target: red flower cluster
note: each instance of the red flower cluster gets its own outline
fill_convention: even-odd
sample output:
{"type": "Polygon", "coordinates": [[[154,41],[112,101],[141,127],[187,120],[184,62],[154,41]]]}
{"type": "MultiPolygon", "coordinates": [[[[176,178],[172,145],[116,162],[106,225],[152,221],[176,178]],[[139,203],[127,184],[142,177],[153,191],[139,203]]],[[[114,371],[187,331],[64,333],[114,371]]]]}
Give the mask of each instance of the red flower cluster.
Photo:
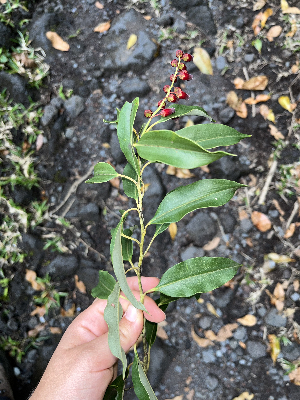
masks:
{"type": "Polygon", "coordinates": [[[185,53],[181,50],[176,50],[176,57],[179,59],[173,59],[171,62],[171,66],[176,68],[175,74],[170,75],[171,86],[166,84],[163,88],[163,90],[166,94],[164,98],[158,102],[158,106],[161,110],[160,113],[155,112],[154,115],[151,110],[145,110],[144,114],[146,118],[151,118],[155,116],[161,115],[163,117],[169,116],[175,112],[175,108],[166,108],[166,102],[174,103],[180,99],[189,100],[189,95],[183,91],[180,87],[174,87],[173,91],[172,93],[172,89],[178,78],[182,80],[188,81],[193,79],[192,75],[188,73],[186,66],[182,61],[186,62],[190,62],[193,58],[191,54],[185,53]]]}

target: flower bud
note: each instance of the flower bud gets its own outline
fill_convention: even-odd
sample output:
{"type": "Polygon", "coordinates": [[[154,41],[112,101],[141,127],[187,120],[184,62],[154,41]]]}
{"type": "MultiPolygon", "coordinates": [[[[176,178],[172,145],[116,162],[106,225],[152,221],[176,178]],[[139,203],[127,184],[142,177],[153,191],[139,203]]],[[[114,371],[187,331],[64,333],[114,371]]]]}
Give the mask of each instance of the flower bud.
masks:
{"type": "Polygon", "coordinates": [[[167,108],[169,109],[165,109],[160,112],[160,114],[162,117],[166,117],[174,113],[175,112],[175,108],[167,108]]]}
{"type": "Polygon", "coordinates": [[[175,103],[177,100],[177,98],[175,94],[172,93],[171,92],[167,98],[167,101],[170,102],[171,102],[175,103]]]}
{"type": "Polygon", "coordinates": [[[158,105],[158,107],[162,106],[162,108],[165,108],[166,106],[166,102],[164,100],[160,100],[157,105],[158,105]]]}
{"type": "Polygon", "coordinates": [[[166,93],[167,93],[170,87],[170,85],[166,85],[163,87],[163,91],[166,93]]]}
{"type": "Polygon", "coordinates": [[[146,118],[150,118],[152,116],[153,112],[150,110],[146,110],[144,111],[144,115],[146,118]]]}
{"type": "Polygon", "coordinates": [[[187,53],[185,53],[184,55],[183,53],[182,59],[183,61],[188,62],[192,61],[193,60],[193,56],[191,54],[187,53]]]}
{"type": "Polygon", "coordinates": [[[181,90],[181,92],[177,94],[176,95],[178,99],[183,99],[188,100],[190,96],[186,93],[181,90]]]}
{"type": "Polygon", "coordinates": [[[174,58],[171,62],[171,66],[173,67],[177,67],[178,63],[179,62],[175,59],[174,58]]]}
{"type": "Polygon", "coordinates": [[[183,55],[183,51],[181,50],[177,50],[176,53],[176,57],[179,58],[180,56],[180,59],[183,55]]]}
{"type": "Polygon", "coordinates": [[[176,96],[178,97],[178,96],[182,91],[183,90],[179,87],[174,87],[174,89],[173,89],[176,96]]]}
{"type": "Polygon", "coordinates": [[[170,76],[170,81],[175,82],[173,83],[177,82],[177,78],[176,75],[172,74],[170,76]]]}
{"type": "Polygon", "coordinates": [[[182,70],[180,71],[179,71],[178,75],[179,79],[184,80],[188,80],[189,78],[189,74],[186,70],[182,70]]]}
{"type": "Polygon", "coordinates": [[[181,70],[186,70],[186,65],[183,63],[181,61],[178,65],[178,69],[181,70]]]}

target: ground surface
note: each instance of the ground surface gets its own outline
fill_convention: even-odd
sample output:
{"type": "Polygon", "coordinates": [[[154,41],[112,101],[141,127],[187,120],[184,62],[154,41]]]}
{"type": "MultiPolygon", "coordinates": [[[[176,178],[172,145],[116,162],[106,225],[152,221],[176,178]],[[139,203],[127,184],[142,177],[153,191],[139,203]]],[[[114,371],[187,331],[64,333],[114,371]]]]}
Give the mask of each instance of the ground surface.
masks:
{"type": "MultiPolygon", "coordinates": [[[[1,303],[0,327],[2,336],[17,341],[23,350],[30,343],[21,362],[14,361],[16,399],[25,399],[40,377],[63,332],[75,316],[92,302],[90,292],[97,281],[98,269],[112,271],[109,253],[109,231],[118,223],[120,209],[126,209],[130,204],[118,183],[91,186],[83,183],[95,162],[110,161],[120,173],[126,164],[117,144],[114,125],[103,124],[103,119],[115,120],[117,107],[139,95],[141,104],[136,121],[138,126],[144,122],[143,111],[154,106],[162,96],[162,88],[172,70],[170,63],[177,48],[193,53],[195,47],[204,47],[210,56],[214,75],[202,74],[195,64],[188,68],[195,78],[186,84],[190,104],[202,106],[217,122],[226,124],[252,137],[225,150],[238,154],[236,158],[225,158],[205,168],[190,171],[195,175],[184,180],[170,174],[165,165],[155,165],[148,169],[146,183],[150,183],[145,199],[146,218],[153,215],[163,195],[181,184],[190,184],[197,178],[227,178],[247,184],[228,204],[220,208],[191,213],[178,223],[178,232],[173,242],[167,230],[154,244],[145,260],[144,274],[160,277],[167,268],[187,258],[203,255],[229,257],[242,264],[238,274],[229,285],[202,296],[202,300],[181,300],[170,306],[164,330],[153,350],[150,378],[159,399],[210,399],[231,400],[247,391],[256,400],[299,400],[300,390],[285,373],[280,362],[273,364],[270,352],[270,333],[281,339],[281,350],[278,359],[285,359],[290,369],[294,360],[300,360],[300,317],[299,264],[300,248],[298,200],[299,192],[299,117],[300,83],[298,70],[300,26],[294,37],[285,36],[292,30],[291,20],[299,18],[298,14],[283,14],[279,1],[267,2],[261,11],[271,8],[273,13],[258,36],[254,36],[252,23],[259,10],[253,11],[254,1],[166,1],[156,2],[103,0],[96,6],[94,1],[44,1],[32,6],[28,29],[32,46],[44,48],[50,72],[39,92],[44,115],[41,121],[45,143],[35,156],[35,165],[41,180],[42,192],[37,196],[50,202],[49,214],[42,224],[23,233],[23,249],[28,254],[23,263],[2,266],[5,276],[10,278],[9,297],[1,303]],[[49,272],[54,292],[48,290],[47,298],[58,292],[66,293],[59,299],[61,307],[52,307],[47,314],[36,312],[36,300],[40,295],[25,278],[26,268],[35,271],[40,278],[49,272]],[[271,94],[267,102],[248,106],[248,117],[240,118],[226,102],[229,91],[235,91],[243,100],[261,94],[271,94]],[[264,91],[237,90],[233,83],[235,78],[248,79],[259,75],[267,76],[268,84],[264,91]],[[70,44],[69,52],[54,50],[45,35],[47,31],[55,31],[70,44]],[[224,325],[236,324],[225,341],[215,341],[206,347],[200,339],[219,332],[224,325]],[[267,231],[255,226],[252,219],[254,211],[265,214],[272,224],[267,231]],[[291,112],[280,106],[279,96],[288,96],[297,107],[291,112]],[[278,25],[283,28],[282,34],[271,42],[265,36],[270,28],[278,25]],[[265,104],[275,113],[274,123],[262,116],[260,104],[265,104]],[[257,318],[252,327],[236,320],[250,314],[257,318]],[[111,25],[104,33],[93,32],[96,26],[108,20],[111,25]],[[269,125],[274,125],[283,136],[279,141],[271,135],[269,125]],[[127,51],[126,46],[131,33],[137,35],[137,43],[127,51]],[[61,85],[66,96],[73,89],[70,100],[57,100],[61,85]],[[74,275],[85,284],[87,293],[82,293],[75,283],[74,275]],[[60,255],[55,245],[43,246],[59,236],[60,255]],[[262,42],[261,54],[252,44],[257,38],[262,42]],[[56,216],[65,218],[69,224],[59,222],[56,216]],[[275,174],[269,174],[275,159],[275,174]]],[[[187,124],[187,118],[168,124],[168,129],[177,129],[187,124]]],[[[12,193],[17,204],[27,201],[16,188],[12,193]]],[[[125,398],[133,399],[135,395],[128,391],[125,398]]],[[[289,6],[297,6],[297,1],[290,1],[289,6]]]]}

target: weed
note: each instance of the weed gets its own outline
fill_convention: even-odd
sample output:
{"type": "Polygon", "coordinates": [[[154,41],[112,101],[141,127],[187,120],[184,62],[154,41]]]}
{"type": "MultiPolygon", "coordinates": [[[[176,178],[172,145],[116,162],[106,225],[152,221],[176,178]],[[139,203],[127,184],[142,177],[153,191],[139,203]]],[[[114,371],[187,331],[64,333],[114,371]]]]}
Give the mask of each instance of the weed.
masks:
{"type": "Polygon", "coordinates": [[[49,238],[43,248],[45,250],[49,248],[51,251],[52,252],[56,252],[63,253],[64,251],[64,250],[61,243],[62,239],[60,236],[56,236],[52,238],[49,238]]]}
{"type": "Polygon", "coordinates": [[[34,300],[36,305],[44,306],[46,310],[47,314],[50,308],[55,308],[60,307],[60,302],[62,297],[66,297],[68,293],[62,292],[58,292],[54,287],[53,283],[51,283],[50,277],[48,274],[43,278],[37,277],[36,282],[43,288],[41,292],[37,295],[34,296],[34,300]]]}
{"type": "Polygon", "coordinates": [[[24,350],[22,349],[22,345],[21,341],[15,340],[10,337],[6,337],[8,338],[2,336],[1,338],[0,336],[0,346],[4,351],[8,351],[10,356],[16,358],[17,363],[21,363],[22,359],[25,354],[24,350]]]}
{"type": "Polygon", "coordinates": [[[172,28],[162,28],[159,35],[158,42],[161,42],[168,39],[173,39],[174,33],[176,33],[176,31],[172,28]]]}

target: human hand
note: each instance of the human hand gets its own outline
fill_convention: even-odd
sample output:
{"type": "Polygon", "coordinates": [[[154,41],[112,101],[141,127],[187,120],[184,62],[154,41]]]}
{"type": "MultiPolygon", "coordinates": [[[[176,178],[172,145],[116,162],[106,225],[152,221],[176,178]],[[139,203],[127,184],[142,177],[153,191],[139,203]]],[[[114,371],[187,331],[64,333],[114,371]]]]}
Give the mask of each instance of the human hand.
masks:
{"type": "MultiPolygon", "coordinates": [[[[110,352],[108,344],[108,327],[103,316],[107,301],[98,299],[73,321],[64,334],[51,359],[39,384],[29,400],[80,400],[84,399],[95,400],[102,400],[108,385],[116,376],[117,359],[110,352]]],[[[119,325],[121,346],[126,353],[136,342],[143,329],[143,312],[132,306],[129,301],[120,298],[121,303],[124,313],[119,325]]],[[[145,296],[144,304],[149,313],[144,313],[145,318],[153,322],[162,322],[165,318],[165,314],[150,297],[145,296]]],[[[159,279],[152,277],[142,277],[142,285],[144,292],[154,287],[159,283],[159,279]]],[[[127,278],[128,283],[136,298],[140,297],[137,277],[127,278]]]]}

